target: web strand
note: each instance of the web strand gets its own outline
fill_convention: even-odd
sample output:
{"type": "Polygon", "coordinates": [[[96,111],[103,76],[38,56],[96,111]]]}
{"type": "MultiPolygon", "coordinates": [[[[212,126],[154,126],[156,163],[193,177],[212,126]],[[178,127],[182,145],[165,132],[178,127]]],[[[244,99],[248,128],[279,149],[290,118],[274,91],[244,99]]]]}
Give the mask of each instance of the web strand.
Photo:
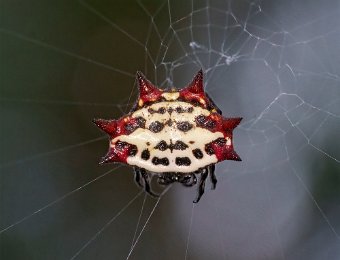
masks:
{"type": "Polygon", "coordinates": [[[64,200],[72,195],[77,192],[83,189],[89,185],[93,183],[111,173],[115,170],[119,168],[121,166],[118,166],[108,171],[92,180],[88,182],[66,194],[49,203],[42,207],[36,210],[30,214],[24,217],[10,225],[5,228],[1,230],[0,229],[0,234],[1,234],[13,228],[18,225],[34,216],[39,213],[40,213],[46,209],[64,200]]]}
{"type": "Polygon", "coordinates": [[[293,172],[295,176],[298,180],[305,191],[310,198],[313,203],[330,229],[337,239],[340,240],[340,237],[331,223],[325,213],[320,206],[316,200],[311,192],[301,178],[296,172],[295,168],[291,165],[293,172]]]}
{"type": "Polygon", "coordinates": [[[147,196],[146,192],[145,194],[142,205],[138,219],[135,230],[133,238],[132,237],[131,248],[132,248],[135,242],[135,239],[137,235],[138,230],[140,223],[143,213],[146,200],[147,196]]]}
{"type": "Polygon", "coordinates": [[[37,45],[45,48],[49,50],[64,54],[77,59],[83,61],[90,63],[103,68],[119,73],[127,76],[134,77],[134,75],[130,73],[121,70],[113,67],[109,65],[99,62],[90,58],[85,57],[75,53],[71,52],[41,41],[29,37],[21,34],[17,32],[1,28],[0,27],[0,32],[17,38],[37,45]]]}
{"type": "Polygon", "coordinates": [[[194,211],[195,205],[193,202],[192,206],[190,220],[189,229],[187,238],[186,243],[186,247],[184,259],[187,260],[189,249],[190,240],[192,229],[193,220],[194,216],[194,211]]]}
{"type": "Polygon", "coordinates": [[[73,255],[70,259],[71,260],[75,259],[93,242],[98,238],[100,234],[108,228],[124,211],[144,192],[145,191],[141,191],[136,195],[117,213],[99,230],[73,255]]]}
{"type": "MultiPolygon", "coordinates": [[[[130,79],[135,78],[135,71],[124,70],[125,66],[131,69],[137,66],[159,87],[181,87],[190,80],[191,73],[203,68],[205,89],[227,117],[243,117],[242,123],[235,131],[234,142],[243,162],[224,162],[218,165],[218,192],[212,192],[200,201],[200,208],[188,207],[180,193],[174,193],[168,216],[175,219],[170,231],[182,234],[186,249],[177,253],[186,259],[190,256],[200,259],[213,253],[220,258],[286,258],[293,250],[303,258],[324,256],[322,250],[331,252],[334,240],[337,246],[339,241],[338,186],[330,177],[338,169],[340,161],[338,134],[340,114],[340,69],[338,60],[340,32],[339,9],[335,0],[307,5],[294,1],[270,4],[265,1],[191,1],[179,4],[173,0],[154,2],[139,0],[134,4],[121,3],[127,8],[115,13],[118,4],[107,1],[106,6],[89,0],[78,0],[73,19],[83,26],[94,26],[83,34],[94,38],[103,26],[110,35],[108,46],[114,45],[118,59],[103,62],[81,55],[81,51],[72,51],[72,37],[68,38],[77,29],[63,25],[64,20],[52,20],[47,29],[38,26],[39,16],[25,17],[25,12],[4,12],[4,22],[0,29],[0,34],[10,41],[1,53],[10,63],[4,65],[4,96],[0,98],[4,118],[12,116],[12,112],[21,115],[22,110],[30,106],[45,105],[76,109],[82,106],[101,110],[103,114],[110,113],[111,107],[126,115],[136,84],[132,88],[130,79]],[[16,98],[14,93],[19,93],[22,82],[14,78],[32,76],[43,81],[45,76],[34,70],[35,66],[49,64],[43,51],[39,57],[47,60],[26,61],[24,46],[52,53],[110,72],[126,81],[119,86],[113,82],[107,93],[119,92],[113,104],[91,102],[91,95],[83,103],[78,96],[68,99],[41,99],[34,91],[28,92],[31,98],[16,98]],[[143,55],[142,62],[129,54],[130,45],[143,55]],[[59,45],[54,42],[54,36],[61,31],[65,39],[59,45]],[[208,198],[214,200],[216,215],[209,210],[200,210],[211,206],[208,198]],[[12,77],[11,69],[21,67],[25,69],[12,77]],[[203,241],[207,253],[196,246],[203,241]],[[193,231],[193,222],[200,222],[201,226],[193,231]],[[306,208],[314,210],[309,216],[302,211],[306,208]],[[222,231],[221,226],[228,226],[228,235],[222,231]],[[213,251],[218,241],[222,250],[213,251]],[[180,219],[190,219],[190,225],[180,219]],[[216,223],[208,226],[216,216],[216,223]],[[247,247],[238,247],[246,241],[247,247]],[[205,237],[210,232],[215,235],[205,237]],[[316,245],[315,241],[325,241],[316,245]],[[304,224],[299,223],[303,216],[304,224]],[[320,197],[319,189],[323,189],[320,197]]],[[[83,240],[80,248],[72,248],[72,259],[87,257],[87,249],[101,239],[104,232],[132,205],[140,209],[138,216],[130,216],[133,233],[125,245],[129,250],[128,255],[108,255],[112,258],[130,258],[141,241],[150,239],[144,233],[155,211],[168,201],[161,200],[170,187],[168,186],[149,212],[145,212],[147,195],[141,204],[134,205],[142,191],[118,208],[112,204],[112,216],[90,237],[83,240]]],[[[27,247],[34,255],[38,251],[33,239],[43,237],[44,233],[37,233],[37,237],[20,229],[27,221],[70,197],[78,191],[88,189],[91,184],[120,168],[116,167],[91,180],[41,207],[32,206],[29,214],[17,220],[10,220],[0,232],[4,241],[11,236],[27,241],[27,247]]],[[[52,156],[77,148],[86,149],[88,145],[107,138],[102,136],[32,155],[28,152],[0,165],[1,170],[16,166],[25,173],[25,163],[33,162],[39,167],[39,159],[52,160],[52,156]]],[[[16,206],[4,208],[11,215],[29,199],[20,202],[21,190],[36,188],[37,193],[42,191],[17,177],[6,176],[0,180],[0,186],[16,206]],[[9,189],[15,180],[20,189],[13,191],[9,189]]],[[[95,54],[97,45],[84,37],[76,48],[90,45],[95,54]]],[[[76,111],[87,120],[92,120],[92,112],[76,111]]],[[[59,176],[52,181],[70,181],[59,176]]],[[[53,186],[47,177],[41,181],[53,186]]],[[[168,230],[162,231],[161,236],[168,237],[168,230]]],[[[40,8],[49,14],[55,15],[51,10],[40,8]]],[[[12,150],[23,149],[16,143],[12,150]]],[[[120,239],[112,234],[112,243],[120,239]]],[[[59,115],[51,110],[51,118],[59,115]]],[[[49,77],[41,86],[48,86],[49,77]]],[[[140,247],[145,255],[148,248],[140,247]]],[[[35,117],[41,116],[37,110],[35,117]]],[[[35,130],[28,125],[27,130],[35,130]]],[[[62,4],[58,7],[70,7],[62,4]]],[[[42,88],[38,91],[49,91],[42,88]]]]}
{"type": "Polygon", "coordinates": [[[149,216],[143,226],[140,232],[135,241],[131,247],[129,252],[126,258],[126,260],[128,260],[130,257],[135,247],[139,241],[139,240],[143,233],[153,214],[157,207],[161,199],[168,191],[171,187],[171,185],[170,185],[166,187],[157,200],[154,206],[149,215],[149,216]]]}
{"type": "Polygon", "coordinates": [[[14,102],[27,103],[47,105],[69,106],[81,106],[106,107],[120,107],[125,106],[127,105],[118,104],[106,103],[108,104],[102,103],[83,102],[77,101],[56,100],[31,99],[29,98],[22,99],[20,98],[12,98],[0,97],[0,101],[3,102],[11,102],[16,103],[14,102]]]}
{"type": "Polygon", "coordinates": [[[101,136],[101,137],[96,138],[82,142],[75,144],[62,147],[51,151],[45,152],[38,154],[25,158],[17,160],[12,161],[8,161],[8,162],[1,165],[0,164],[0,169],[2,169],[16,165],[21,164],[34,160],[40,159],[44,157],[52,155],[66,151],[83,146],[89,144],[102,140],[108,137],[104,136],[101,136]]]}

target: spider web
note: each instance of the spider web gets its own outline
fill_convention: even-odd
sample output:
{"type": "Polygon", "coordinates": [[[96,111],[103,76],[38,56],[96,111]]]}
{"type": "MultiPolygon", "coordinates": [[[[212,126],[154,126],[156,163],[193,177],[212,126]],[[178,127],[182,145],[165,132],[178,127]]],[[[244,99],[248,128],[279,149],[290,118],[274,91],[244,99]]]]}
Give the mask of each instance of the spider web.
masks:
{"type": "Polygon", "coordinates": [[[40,0],[31,0],[19,4],[2,0],[0,29],[1,47],[1,148],[0,256],[5,259],[276,259],[337,259],[340,254],[340,154],[339,150],[340,116],[340,6],[337,0],[322,1],[151,1],[98,1],[90,0],[45,2],[40,0]],[[125,166],[111,165],[100,167],[96,164],[107,148],[107,138],[90,124],[93,117],[116,118],[128,112],[136,96],[135,71],[140,70],[159,87],[184,87],[201,67],[204,71],[206,90],[227,117],[243,117],[242,124],[234,131],[235,148],[243,162],[224,162],[217,165],[218,189],[211,191],[207,182],[206,191],[199,204],[191,204],[197,190],[174,185],[165,188],[158,200],[149,198],[134,185],[131,169],[125,166]]]}

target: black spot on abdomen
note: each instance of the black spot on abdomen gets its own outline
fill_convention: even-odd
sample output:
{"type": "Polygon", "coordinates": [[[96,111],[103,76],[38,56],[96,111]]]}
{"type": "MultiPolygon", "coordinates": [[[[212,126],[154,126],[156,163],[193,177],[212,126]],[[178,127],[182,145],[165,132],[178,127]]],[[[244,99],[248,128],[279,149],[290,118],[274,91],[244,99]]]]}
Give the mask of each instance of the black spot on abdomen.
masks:
{"type": "Polygon", "coordinates": [[[141,158],[144,160],[148,160],[150,157],[150,152],[146,149],[144,150],[143,151],[141,155],[141,158]]]}
{"type": "Polygon", "coordinates": [[[208,155],[212,155],[216,153],[215,152],[213,148],[213,145],[219,145],[217,146],[222,147],[226,144],[226,140],[224,138],[220,137],[221,138],[218,138],[212,142],[205,145],[205,150],[208,155]]]}
{"type": "Polygon", "coordinates": [[[215,154],[214,148],[213,150],[211,143],[210,145],[210,143],[205,145],[205,150],[208,155],[212,155],[215,154]]]}
{"type": "Polygon", "coordinates": [[[173,108],[171,107],[168,108],[168,113],[171,115],[173,111],[173,108]]]}
{"type": "Polygon", "coordinates": [[[138,151],[137,146],[133,145],[132,144],[129,150],[129,154],[128,152],[129,156],[133,156],[132,157],[136,155],[138,151]]]}
{"type": "Polygon", "coordinates": [[[174,122],[170,119],[167,121],[166,121],[165,125],[166,124],[171,127],[173,123],[174,122]]]}
{"type": "Polygon", "coordinates": [[[127,123],[124,127],[127,134],[129,134],[136,130],[138,128],[145,128],[146,119],[145,121],[145,119],[141,117],[139,117],[131,119],[129,123],[127,123]]]}
{"type": "Polygon", "coordinates": [[[158,109],[158,113],[163,114],[167,111],[166,110],[165,107],[162,107],[158,109]]]}
{"type": "Polygon", "coordinates": [[[164,157],[164,158],[153,157],[152,162],[154,165],[158,165],[160,164],[166,166],[170,165],[169,164],[169,162],[168,158],[164,157]]]}
{"type": "MultiPolygon", "coordinates": [[[[194,109],[192,106],[184,108],[185,107],[179,106],[175,108],[174,111],[176,111],[178,113],[192,113],[194,109]]],[[[171,109],[171,113],[173,111],[172,107],[171,109]]]]}
{"type": "Polygon", "coordinates": [[[138,117],[137,116],[136,121],[139,127],[144,128],[145,128],[145,126],[146,120],[142,117],[138,117]]]}
{"type": "Polygon", "coordinates": [[[162,122],[156,121],[154,122],[152,122],[149,126],[149,130],[155,133],[157,133],[161,131],[164,127],[164,124],[160,123],[162,122]]]}
{"type": "Polygon", "coordinates": [[[172,149],[177,150],[186,150],[184,149],[188,148],[188,144],[187,146],[184,142],[180,141],[176,141],[175,144],[172,145],[172,149]]]}
{"type": "Polygon", "coordinates": [[[196,122],[197,126],[208,129],[208,130],[213,131],[216,126],[216,121],[211,118],[207,116],[201,115],[200,115],[196,117],[196,122]]]}
{"type": "Polygon", "coordinates": [[[201,127],[204,126],[205,120],[206,122],[206,117],[204,115],[200,115],[196,117],[196,121],[197,125],[201,127]]]}
{"type": "Polygon", "coordinates": [[[186,132],[190,130],[193,126],[193,125],[186,121],[182,121],[184,122],[178,122],[177,124],[177,128],[181,131],[186,132]]]}
{"type": "Polygon", "coordinates": [[[176,107],[175,109],[177,113],[184,113],[185,111],[182,107],[178,106],[180,107],[176,107]]]}
{"type": "Polygon", "coordinates": [[[152,109],[154,108],[149,108],[148,111],[150,114],[159,113],[160,114],[164,114],[166,111],[167,110],[163,107],[161,107],[157,110],[152,109]]]}
{"type": "Polygon", "coordinates": [[[181,166],[189,166],[191,164],[191,160],[187,157],[176,157],[175,161],[176,165],[181,166]]]}
{"type": "Polygon", "coordinates": [[[224,146],[226,143],[226,139],[225,139],[221,137],[217,139],[213,142],[215,142],[220,146],[224,146]]]}
{"type": "Polygon", "coordinates": [[[136,155],[138,151],[137,146],[123,141],[117,141],[115,145],[115,147],[118,151],[123,152],[127,150],[127,155],[132,157],[136,155]]]}
{"type": "Polygon", "coordinates": [[[163,140],[159,142],[155,147],[155,149],[159,149],[161,151],[165,151],[168,147],[167,143],[163,140]]]}
{"type": "Polygon", "coordinates": [[[203,158],[203,154],[201,150],[197,148],[196,150],[195,148],[192,152],[194,156],[198,159],[202,159],[203,158]]]}
{"type": "Polygon", "coordinates": [[[128,123],[130,124],[126,124],[125,126],[125,130],[127,133],[128,134],[132,133],[137,127],[138,126],[128,123]]]}

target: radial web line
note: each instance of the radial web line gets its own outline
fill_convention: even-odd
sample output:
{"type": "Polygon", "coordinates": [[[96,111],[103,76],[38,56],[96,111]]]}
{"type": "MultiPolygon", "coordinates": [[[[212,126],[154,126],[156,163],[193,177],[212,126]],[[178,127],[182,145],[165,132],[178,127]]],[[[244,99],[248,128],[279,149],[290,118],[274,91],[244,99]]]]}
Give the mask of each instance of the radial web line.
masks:
{"type": "Polygon", "coordinates": [[[43,42],[39,40],[31,38],[14,31],[2,28],[0,28],[0,32],[10,35],[17,38],[40,46],[53,51],[64,54],[82,61],[84,61],[109,70],[125,75],[132,77],[135,76],[132,74],[124,71],[113,67],[111,66],[92,59],[87,57],[85,57],[67,50],[54,46],[48,43],[43,42]]]}
{"type": "Polygon", "coordinates": [[[135,230],[131,245],[131,249],[135,241],[136,235],[137,237],[137,232],[140,224],[141,218],[143,214],[145,204],[147,196],[146,192],[145,194],[142,205],[138,219],[135,230]]]}
{"type": "Polygon", "coordinates": [[[221,217],[216,204],[216,201],[214,201],[213,204],[216,216],[216,225],[218,226],[217,229],[218,229],[220,245],[221,251],[223,258],[224,259],[226,260],[226,256],[225,247],[223,241],[223,234],[221,226],[220,228],[220,223],[222,223],[221,217]]]}
{"type": "Polygon", "coordinates": [[[16,102],[29,103],[33,103],[45,105],[52,105],[73,106],[98,106],[113,107],[117,107],[124,106],[121,104],[102,103],[84,102],[79,101],[49,100],[38,99],[24,98],[16,98],[4,97],[0,97],[0,101],[5,102],[16,102]]]}
{"type": "Polygon", "coordinates": [[[188,233],[186,244],[186,247],[184,259],[186,260],[188,255],[190,240],[192,229],[193,220],[194,216],[193,213],[194,215],[194,209],[196,204],[194,203],[192,203],[192,207],[191,212],[189,228],[188,233]]]}
{"type": "Polygon", "coordinates": [[[75,189],[69,192],[53,201],[35,211],[28,215],[24,217],[12,224],[1,230],[0,229],[0,234],[14,227],[30,218],[35,215],[52,206],[60,202],[69,197],[75,193],[81,190],[92,183],[93,183],[109,174],[120,167],[121,166],[114,167],[116,168],[111,169],[103,174],[75,189]]]}
{"type": "Polygon", "coordinates": [[[129,104],[131,100],[131,98],[135,89],[136,85],[137,84],[138,84],[137,80],[135,80],[135,82],[132,89],[131,88],[130,94],[129,96],[123,112],[124,112],[125,115],[128,111],[129,105],[129,104]]]}
{"type": "MultiPolygon", "coordinates": [[[[313,134],[308,139],[308,137],[298,125],[294,124],[286,113],[285,112],[285,116],[290,123],[291,123],[292,127],[295,127],[301,134],[306,140],[308,145],[309,145],[321,153],[333,160],[337,162],[338,163],[340,163],[340,159],[336,158],[333,156],[324,151],[320,148],[314,145],[311,141],[312,137],[317,131],[317,130],[321,128],[322,124],[324,124],[328,118],[329,115],[325,118],[323,120],[320,124],[317,129],[315,129],[313,134]]],[[[308,103],[305,102],[303,103],[308,105],[308,103]]]]}
{"type": "Polygon", "coordinates": [[[133,197],[120,211],[116,214],[97,232],[76,252],[70,259],[71,260],[75,259],[79,254],[89,246],[92,242],[96,240],[101,233],[110,226],[111,223],[117,218],[133,203],[144,191],[142,189],[138,194],[133,197]]]}
{"type": "MultiPolygon", "coordinates": [[[[190,24],[190,35],[191,39],[190,46],[193,43],[195,43],[193,31],[193,22],[194,6],[194,0],[191,0],[191,7],[190,24]]],[[[193,49],[193,54],[195,58],[196,63],[198,63],[198,66],[202,68],[204,68],[204,67],[196,53],[196,51],[197,50],[193,49]]]]}
{"type": "MultiPolygon", "coordinates": [[[[151,14],[147,9],[141,2],[140,0],[137,0],[138,5],[140,6],[149,18],[153,28],[154,28],[155,31],[159,40],[161,41],[162,39],[161,35],[155,22],[154,21],[154,17],[158,15],[158,14],[161,10],[165,4],[167,2],[163,2],[153,15],[151,15],[151,14]]],[[[154,65],[156,65],[155,63],[154,65]]],[[[162,47],[162,44],[161,45],[162,47]]]]}
{"type": "Polygon", "coordinates": [[[139,45],[143,48],[144,48],[144,44],[139,41],[134,37],[126,31],[116,24],[111,20],[101,13],[88,3],[83,0],[78,0],[79,3],[84,7],[103,20],[114,28],[121,32],[122,33],[130,39],[139,45]]]}
{"type": "MultiPolygon", "coordinates": [[[[170,23],[168,31],[172,31],[173,32],[173,36],[175,37],[183,52],[183,53],[187,53],[185,48],[184,47],[184,46],[178,35],[178,34],[175,29],[174,30],[173,24],[177,22],[178,21],[173,22],[172,20],[171,13],[171,9],[170,0],[168,0],[168,7],[169,23],[170,23]]],[[[161,63],[165,62],[162,59],[161,63]]],[[[175,63],[174,61],[173,63],[175,63]]]]}
{"type": "Polygon", "coordinates": [[[312,193],[305,184],[301,178],[297,173],[294,166],[289,162],[293,170],[293,172],[295,176],[299,181],[306,192],[315,205],[315,206],[318,210],[325,221],[329,227],[336,237],[336,238],[340,240],[340,236],[330,222],[328,218],[325,213],[319,205],[312,193]]]}
{"type": "Polygon", "coordinates": [[[6,168],[11,166],[19,164],[38,159],[43,157],[52,155],[58,153],[62,152],[75,148],[82,146],[102,140],[108,137],[104,136],[101,136],[101,137],[96,138],[82,142],[75,144],[70,145],[59,148],[56,149],[51,151],[45,152],[28,157],[17,160],[9,161],[1,165],[0,164],[0,169],[6,168]]]}
{"type": "Polygon", "coordinates": [[[332,159],[338,163],[340,163],[340,159],[338,159],[332,156],[323,150],[318,147],[317,147],[313,144],[309,142],[308,143],[309,145],[321,153],[325,155],[331,159],[332,159]]]}
{"type": "Polygon", "coordinates": [[[172,22],[171,9],[170,0],[167,0],[168,12],[169,22],[171,28],[172,22]]]}
{"type": "Polygon", "coordinates": [[[267,197],[270,210],[270,221],[274,228],[274,230],[275,236],[279,245],[279,249],[281,256],[282,259],[284,260],[286,259],[283,248],[279,232],[278,231],[277,224],[274,219],[273,214],[273,209],[274,209],[272,200],[269,192],[267,180],[265,174],[263,170],[262,172],[262,177],[264,181],[264,190],[266,197],[267,197]]]}
{"type": "MultiPolygon", "coordinates": [[[[208,37],[208,49],[211,50],[212,50],[211,36],[210,27],[211,27],[208,23],[207,29],[208,33],[207,31],[208,37]]],[[[209,4],[209,0],[206,0],[207,5],[206,12],[207,20],[210,21],[210,17],[209,4]]],[[[208,62],[207,62],[210,68],[211,61],[211,57],[212,51],[210,51],[209,54],[208,58],[208,62]]]]}
{"type": "Polygon", "coordinates": [[[151,212],[140,232],[138,236],[135,241],[135,242],[130,249],[130,250],[127,256],[126,260],[128,260],[130,257],[135,247],[139,241],[139,240],[145,229],[153,214],[159,203],[161,199],[167,192],[171,187],[171,185],[169,185],[161,194],[157,200],[151,212]]]}
{"type": "Polygon", "coordinates": [[[147,55],[153,63],[155,63],[154,62],[151,55],[147,49],[146,50],[145,45],[119,26],[112,21],[89,4],[86,2],[82,0],[78,0],[81,5],[90,11],[94,14],[99,17],[111,26],[116,29],[122,33],[134,42],[136,43],[143,48],[147,55]]]}

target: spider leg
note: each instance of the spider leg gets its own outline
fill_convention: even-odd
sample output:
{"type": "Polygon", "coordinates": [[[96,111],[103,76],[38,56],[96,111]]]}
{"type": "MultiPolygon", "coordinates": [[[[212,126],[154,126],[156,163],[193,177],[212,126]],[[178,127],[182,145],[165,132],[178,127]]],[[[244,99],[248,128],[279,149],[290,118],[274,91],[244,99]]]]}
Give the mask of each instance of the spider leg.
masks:
{"type": "Polygon", "coordinates": [[[198,194],[197,198],[193,201],[193,203],[197,203],[199,201],[202,196],[204,192],[205,185],[205,181],[208,175],[208,171],[205,167],[201,172],[201,176],[199,186],[198,194]]]}
{"type": "Polygon", "coordinates": [[[135,182],[136,182],[138,186],[143,187],[143,184],[141,180],[141,169],[138,167],[134,167],[134,172],[135,182]]]}
{"type": "Polygon", "coordinates": [[[210,177],[210,179],[212,183],[212,189],[215,189],[216,188],[217,180],[215,173],[215,165],[210,165],[209,167],[208,165],[208,169],[207,167],[210,177]]]}
{"type": "Polygon", "coordinates": [[[189,175],[184,175],[180,177],[178,181],[180,183],[185,186],[189,184],[190,184],[191,176],[189,175]]]}
{"type": "Polygon", "coordinates": [[[190,177],[188,178],[184,178],[183,181],[181,181],[182,184],[187,187],[190,187],[196,184],[197,183],[197,179],[194,173],[191,174],[185,177],[190,177]]]}
{"type": "Polygon", "coordinates": [[[160,176],[159,176],[157,180],[158,184],[163,185],[167,185],[167,183],[165,179],[160,176]]]}
{"type": "Polygon", "coordinates": [[[168,185],[172,183],[173,183],[173,181],[169,176],[167,173],[161,173],[163,174],[159,174],[158,177],[158,184],[163,185],[168,185]]]}
{"type": "Polygon", "coordinates": [[[149,194],[154,197],[159,197],[159,195],[151,191],[150,184],[149,174],[148,174],[144,168],[140,168],[140,172],[144,180],[144,190],[149,194]]]}

